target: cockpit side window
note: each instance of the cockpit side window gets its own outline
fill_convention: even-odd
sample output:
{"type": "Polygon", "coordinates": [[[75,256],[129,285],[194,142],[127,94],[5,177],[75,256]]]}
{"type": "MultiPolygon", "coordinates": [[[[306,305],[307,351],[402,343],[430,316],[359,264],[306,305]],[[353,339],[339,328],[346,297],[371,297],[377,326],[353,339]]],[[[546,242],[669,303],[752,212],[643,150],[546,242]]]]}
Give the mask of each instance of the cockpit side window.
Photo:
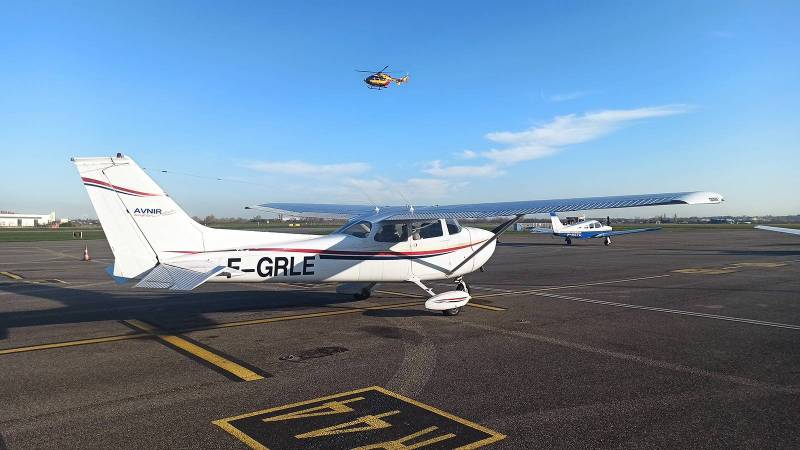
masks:
{"type": "Polygon", "coordinates": [[[438,237],[443,236],[443,231],[440,220],[437,220],[432,222],[418,222],[412,223],[412,238],[415,240],[438,237]]]}
{"type": "Polygon", "coordinates": [[[381,224],[379,229],[374,238],[378,242],[402,242],[408,239],[408,224],[381,224]]]}
{"type": "Polygon", "coordinates": [[[446,219],[446,224],[448,231],[449,234],[452,235],[458,234],[462,229],[462,228],[456,219],[446,219]]]}
{"type": "Polygon", "coordinates": [[[359,238],[366,238],[370,233],[372,224],[367,221],[361,221],[348,225],[347,225],[341,229],[338,233],[345,234],[359,238]]]}

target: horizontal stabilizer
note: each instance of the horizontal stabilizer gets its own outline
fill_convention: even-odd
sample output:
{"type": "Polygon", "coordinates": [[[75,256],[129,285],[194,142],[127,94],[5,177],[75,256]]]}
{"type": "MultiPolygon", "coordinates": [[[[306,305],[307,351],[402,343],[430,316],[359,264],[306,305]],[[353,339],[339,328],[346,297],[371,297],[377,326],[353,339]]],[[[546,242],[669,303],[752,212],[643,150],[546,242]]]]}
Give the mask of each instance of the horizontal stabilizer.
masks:
{"type": "Polygon", "coordinates": [[[630,234],[645,232],[656,231],[662,229],[659,227],[657,228],[647,228],[624,230],[616,231],[612,231],[600,233],[595,236],[597,238],[601,238],[615,236],[630,234]]]}
{"type": "Polygon", "coordinates": [[[148,273],[135,287],[157,289],[164,289],[188,291],[193,289],[224,270],[226,266],[216,266],[206,271],[199,271],[194,269],[181,267],[162,263],[157,266],[148,273]]]}

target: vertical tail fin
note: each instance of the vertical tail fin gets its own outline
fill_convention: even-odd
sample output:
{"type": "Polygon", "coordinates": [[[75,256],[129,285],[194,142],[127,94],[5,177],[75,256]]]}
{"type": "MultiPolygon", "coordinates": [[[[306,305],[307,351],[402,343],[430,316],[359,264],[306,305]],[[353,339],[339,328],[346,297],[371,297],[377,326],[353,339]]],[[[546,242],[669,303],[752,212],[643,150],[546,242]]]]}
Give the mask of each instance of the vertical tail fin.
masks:
{"type": "Polygon", "coordinates": [[[154,267],[164,253],[192,253],[204,250],[204,227],[192,219],[129,157],[117,153],[117,157],[71,158],[79,172],[115,257],[113,276],[135,278],[154,267]]]}
{"type": "Polygon", "coordinates": [[[558,217],[556,213],[552,212],[550,214],[553,232],[559,232],[563,229],[563,225],[558,217]]]}

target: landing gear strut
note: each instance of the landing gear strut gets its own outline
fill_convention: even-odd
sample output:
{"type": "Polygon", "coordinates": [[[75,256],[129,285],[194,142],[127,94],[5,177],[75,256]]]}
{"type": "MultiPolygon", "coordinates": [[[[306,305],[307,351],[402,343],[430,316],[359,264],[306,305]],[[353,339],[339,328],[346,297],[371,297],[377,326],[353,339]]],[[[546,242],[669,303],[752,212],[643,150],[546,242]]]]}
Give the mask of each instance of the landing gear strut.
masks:
{"type": "MultiPolygon", "coordinates": [[[[469,286],[463,278],[464,277],[458,277],[455,281],[456,283],[455,290],[458,291],[464,292],[469,296],[469,286]]],[[[412,282],[422,289],[432,297],[436,297],[435,292],[424,284],[417,278],[415,277],[408,280],[412,282]]],[[[454,316],[460,314],[461,306],[458,307],[442,310],[438,308],[428,308],[431,309],[441,310],[443,315],[448,316],[454,316]]],[[[441,294],[446,295],[447,293],[441,294]]]]}
{"type": "MultiPolygon", "coordinates": [[[[465,280],[461,277],[456,279],[456,290],[465,292],[469,295],[469,286],[465,280]]],[[[457,308],[453,308],[446,310],[442,311],[443,315],[448,316],[455,316],[459,314],[461,308],[459,307],[457,308]]]]}
{"type": "Polygon", "coordinates": [[[605,246],[609,246],[611,244],[611,240],[610,237],[605,237],[604,240],[604,244],[605,246]]]}

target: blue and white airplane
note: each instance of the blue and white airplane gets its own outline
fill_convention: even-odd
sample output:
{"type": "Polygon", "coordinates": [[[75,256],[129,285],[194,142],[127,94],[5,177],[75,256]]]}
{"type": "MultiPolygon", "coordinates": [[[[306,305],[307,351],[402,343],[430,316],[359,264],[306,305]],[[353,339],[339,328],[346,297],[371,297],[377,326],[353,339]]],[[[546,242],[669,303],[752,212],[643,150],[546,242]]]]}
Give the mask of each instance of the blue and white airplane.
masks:
{"type": "Polygon", "coordinates": [[[550,213],[552,228],[535,228],[530,231],[533,233],[546,233],[565,238],[566,245],[571,245],[573,239],[603,238],[606,246],[611,245],[611,237],[621,235],[653,231],[657,231],[661,228],[647,228],[633,229],[621,231],[614,231],[610,225],[604,225],[596,220],[584,221],[569,225],[563,225],[554,211],[550,213]]]}

